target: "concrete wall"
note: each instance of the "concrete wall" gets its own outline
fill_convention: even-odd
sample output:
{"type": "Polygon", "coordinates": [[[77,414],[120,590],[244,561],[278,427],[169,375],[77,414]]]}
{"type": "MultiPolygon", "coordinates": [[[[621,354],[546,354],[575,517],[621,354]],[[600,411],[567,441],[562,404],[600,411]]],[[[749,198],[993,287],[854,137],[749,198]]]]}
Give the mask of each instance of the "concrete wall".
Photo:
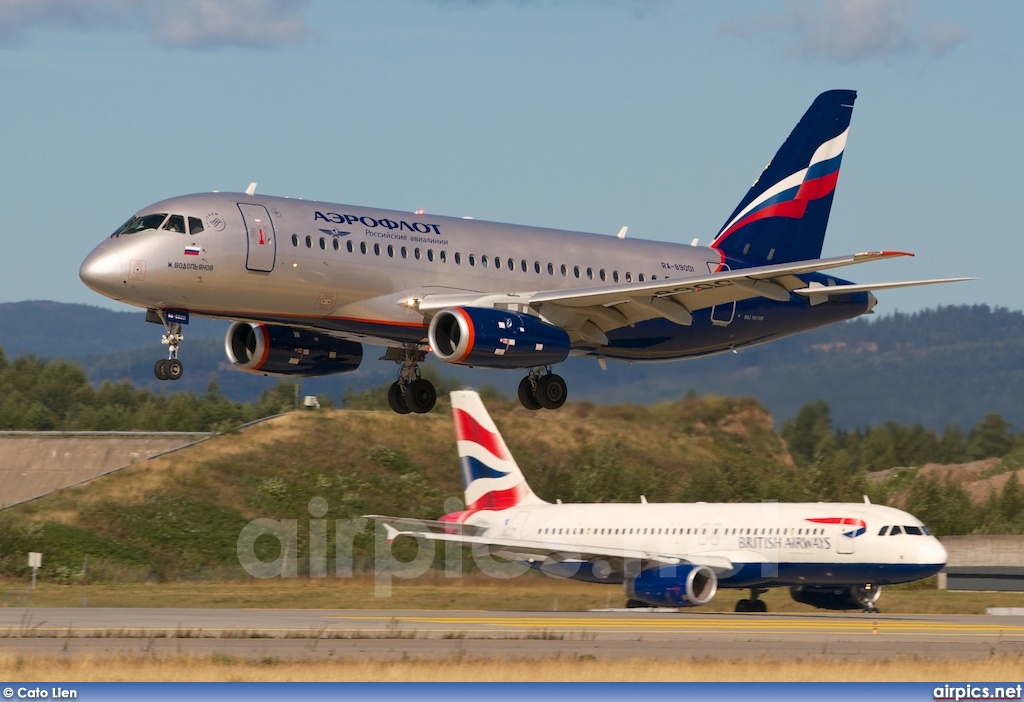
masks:
{"type": "Polygon", "coordinates": [[[995,536],[951,536],[940,539],[948,553],[947,567],[939,574],[938,589],[1001,591],[1024,591],[1024,535],[999,535],[995,536]]]}
{"type": "Polygon", "coordinates": [[[142,460],[183,447],[208,436],[204,434],[175,433],[167,434],[97,433],[32,433],[10,432],[0,435],[0,509],[44,495],[59,489],[73,485],[142,460]]]}

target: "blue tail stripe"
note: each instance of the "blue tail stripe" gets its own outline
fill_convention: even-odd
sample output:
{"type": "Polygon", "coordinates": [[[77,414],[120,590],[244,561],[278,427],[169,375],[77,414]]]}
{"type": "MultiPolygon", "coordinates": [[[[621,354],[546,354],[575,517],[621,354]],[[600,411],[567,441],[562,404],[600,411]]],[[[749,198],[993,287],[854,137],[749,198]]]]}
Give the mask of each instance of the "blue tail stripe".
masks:
{"type": "Polygon", "coordinates": [[[464,487],[468,487],[473,481],[484,478],[498,478],[505,477],[508,473],[500,471],[485,464],[476,458],[465,456],[461,458],[461,464],[464,483],[464,487]]]}

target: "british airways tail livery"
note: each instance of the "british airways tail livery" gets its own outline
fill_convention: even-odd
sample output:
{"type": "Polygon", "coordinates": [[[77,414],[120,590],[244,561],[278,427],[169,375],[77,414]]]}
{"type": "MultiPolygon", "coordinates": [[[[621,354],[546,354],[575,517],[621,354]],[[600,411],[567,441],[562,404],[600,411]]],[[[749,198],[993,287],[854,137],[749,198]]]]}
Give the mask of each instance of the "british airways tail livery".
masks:
{"type": "Polygon", "coordinates": [[[709,246],[685,245],[256,195],[255,184],[244,193],[207,193],[171,198],[140,210],[87,256],[80,269],[81,280],[98,293],[148,310],[146,320],[164,325],[168,356],[155,364],[157,378],[175,380],[184,372],[178,353],[190,314],[232,320],[225,339],[226,356],[238,369],[265,374],[312,376],[356,370],[362,359],[364,343],[388,347],[384,358],[398,364],[398,377],[388,393],[391,407],[399,413],[431,411],[436,401],[435,387],[418,373],[428,351],[449,364],[526,370],[519,387],[520,402],[530,409],[561,407],[567,395],[566,384],[551,368],[571,355],[630,361],[659,361],[701,356],[764,342],[870,312],[876,303],[872,290],[959,280],[953,279],[854,285],[831,275],[831,269],[910,254],[882,251],[820,259],[856,92],[837,89],[819,96],[709,246]]]}
{"type": "Polygon", "coordinates": [[[883,585],[919,580],[938,572],[946,563],[946,550],[918,519],[898,509],[867,503],[757,503],[597,504],[549,504],[533,494],[476,392],[460,391],[450,394],[465,487],[465,510],[443,516],[432,531],[422,528],[431,523],[383,518],[390,540],[403,536],[466,544],[502,558],[523,563],[556,576],[623,586],[630,606],[694,606],[709,603],[719,589],[746,589],[751,593],[736,604],[736,612],[767,611],[761,596],[768,588],[789,587],[794,600],[820,608],[874,610],[883,585]],[[417,525],[402,532],[392,524],[417,525]]]}

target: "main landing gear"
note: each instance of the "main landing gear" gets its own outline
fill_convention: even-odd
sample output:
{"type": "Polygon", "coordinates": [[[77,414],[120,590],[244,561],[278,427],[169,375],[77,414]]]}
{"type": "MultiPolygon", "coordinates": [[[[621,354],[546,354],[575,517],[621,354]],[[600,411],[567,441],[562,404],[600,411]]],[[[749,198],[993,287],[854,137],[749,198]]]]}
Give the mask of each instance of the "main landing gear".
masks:
{"type": "Polygon", "coordinates": [[[178,380],[183,374],[183,363],[177,358],[179,346],[183,340],[182,328],[180,322],[168,322],[165,312],[157,310],[147,310],[147,321],[163,324],[165,331],[160,342],[168,347],[168,358],[159,360],[154,364],[154,374],[158,380],[178,380]]]}
{"type": "Polygon", "coordinates": [[[764,588],[750,587],[750,599],[742,599],[738,601],[735,607],[735,612],[740,613],[747,613],[751,612],[764,613],[768,612],[766,603],[758,597],[769,590],[764,588]]]}
{"type": "Polygon", "coordinates": [[[408,346],[400,350],[389,348],[382,360],[395,360],[400,366],[398,378],[389,388],[388,401],[392,410],[400,414],[431,412],[436,403],[436,389],[430,381],[420,377],[419,364],[425,360],[425,352],[413,346],[408,346]]]}
{"type": "Polygon", "coordinates": [[[567,396],[567,389],[565,381],[559,376],[551,372],[550,366],[532,368],[527,376],[523,378],[518,387],[518,396],[521,403],[524,407],[531,410],[548,409],[559,409],[564,403],[567,396]]]}

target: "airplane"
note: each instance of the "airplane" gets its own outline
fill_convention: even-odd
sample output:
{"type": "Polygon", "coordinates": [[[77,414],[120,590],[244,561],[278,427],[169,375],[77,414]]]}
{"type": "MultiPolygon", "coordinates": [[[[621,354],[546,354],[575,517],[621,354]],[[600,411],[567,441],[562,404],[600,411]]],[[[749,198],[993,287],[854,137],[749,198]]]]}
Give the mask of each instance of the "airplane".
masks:
{"type": "Polygon", "coordinates": [[[436,403],[436,389],[419,371],[428,353],[456,365],[527,370],[517,392],[524,407],[556,409],[565,402],[568,387],[551,368],[571,355],[635,362],[674,360],[730,351],[870,313],[878,301],[870,291],[967,279],[956,278],[857,285],[832,276],[832,269],[913,254],[885,250],[820,259],[856,92],[836,89],[819,95],[708,247],[626,239],[626,228],[610,236],[257,195],[254,182],[245,192],[193,194],[165,200],[141,209],[88,255],[79,268],[81,281],[100,294],[147,310],[146,321],[163,324],[168,357],[155,362],[154,373],[161,380],[177,380],[184,372],[178,353],[190,315],[232,320],[225,337],[226,356],[237,369],[271,375],[313,376],[354,371],[361,364],[364,343],[387,347],[382,359],[398,363],[398,378],[389,388],[389,404],[396,413],[428,413],[436,403]]]}
{"type": "Polygon", "coordinates": [[[719,589],[748,589],[750,594],[737,602],[735,612],[767,612],[766,602],[759,597],[770,588],[789,587],[793,600],[822,609],[876,611],[882,585],[916,581],[937,573],[946,563],[947,552],[922,522],[904,511],[886,506],[865,503],[647,503],[567,504],[545,502],[532,491],[476,391],[455,391],[450,394],[465,493],[465,508],[431,521],[368,515],[383,522],[389,543],[402,536],[456,543],[560,577],[624,586],[628,607],[690,607],[709,603],[719,589]]]}

